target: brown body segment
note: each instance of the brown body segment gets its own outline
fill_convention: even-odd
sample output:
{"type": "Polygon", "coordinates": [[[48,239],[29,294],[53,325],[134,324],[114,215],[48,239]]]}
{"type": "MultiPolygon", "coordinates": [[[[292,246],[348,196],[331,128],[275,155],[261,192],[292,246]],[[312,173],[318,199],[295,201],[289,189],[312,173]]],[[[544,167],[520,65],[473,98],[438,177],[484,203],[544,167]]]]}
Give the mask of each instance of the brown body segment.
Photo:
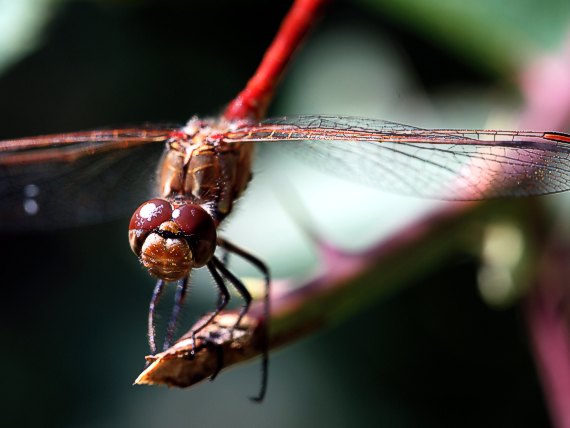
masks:
{"type": "Polygon", "coordinates": [[[251,169],[254,146],[252,143],[226,142],[220,137],[227,129],[225,124],[205,124],[201,121],[194,135],[190,134],[186,139],[178,135],[169,142],[169,148],[163,157],[159,165],[158,176],[161,196],[167,199],[183,198],[191,203],[203,206],[213,217],[217,225],[231,212],[234,200],[238,198],[246,188],[252,176],[251,169]]]}

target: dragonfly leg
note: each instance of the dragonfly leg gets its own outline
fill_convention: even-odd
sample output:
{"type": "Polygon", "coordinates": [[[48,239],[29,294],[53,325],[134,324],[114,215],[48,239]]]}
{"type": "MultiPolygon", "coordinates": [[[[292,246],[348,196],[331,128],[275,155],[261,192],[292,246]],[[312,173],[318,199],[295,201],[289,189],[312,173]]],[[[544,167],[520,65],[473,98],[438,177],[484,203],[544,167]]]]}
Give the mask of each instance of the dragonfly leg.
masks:
{"type": "Polygon", "coordinates": [[[156,307],[164,290],[165,281],[161,279],[158,279],[153,292],[149,306],[148,319],[148,338],[151,355],[156,353],[156,332],[155,319],[156,307]]]}
{"type": "Polygon", "coordinates": [[[223,367],[224,360],[224,356],[223,349],[220,345],[211,341],[207,340],[206,342],[206,346],[210,346],[211,347],[215,350],[216,354],[217,362],[216,367],[214,371],[208,380],[212,381],[215,379],[220,372],[223,367]]]}
{"type": "Polygon", "coordinates": [[[213,264],[218,271],[220,275],[231,283],[238,292],[245,302],[240,310],[238,319],[235,324],[234,328],[239,327],[239,324],[244,315],[248,312],[252,299],[251,295],[243,283],[218,259],[214,256],[212,259],[213,264]]]}
{"type": "Polygon", "coordinates": [[[174,304],[171,313],[163,345],[163,351],[169,348],[176,330],[177,325],[180,312],[184,302],[187,293],[189,281],[189,275],[182,280],[178,281],[175,295],[174,304]]]}
{"type": "Polygon", "coordinates": [[[213,381],[221,371],[223,367],[224,361],[224,355],[223,346],[215,341],[215,339],[212,339],[210,335],[205,336],[201,336],[201,344],[197,347],[188,355],[185,358],[192,360],[195,358],[196,353],[202,349],[207,348],[214,350],[216,355],[216,365],[213,372],[209,378],[210,381],[213,381]]]}
{"type": "MultiPolygon", "coordinates": [[[[264,304],[264,314],[265,318],[262,341],[262,372],[261,387],[258,396],[251,399],[258,402],[262,401],[266,393],[268,377],[269,349],[270,289],[270,274],[268,266],[262,261],[253,255],[229,242],[221,238],[218,238],[218,245],[222,248],[242,258],[248,262],[261,272],[264,278],[265,285],[264,304]]],[[[244,298],[245,304],[235,325],[234,328],[238,327],[239,323],[249,308],[251,296],[241,281],[239,281],[223,264],[220,269],[222,274],[234,285],[240,294],[244,298]]]]}
{"type": "Polygon", "coordinates": [[[210,337],[203,337],[203,342],[204,340],[203,347],[210,348],[214,350],[216,354],[216,366],[212,374],[209,379],[210,381],[214,380],[223,368],[224,359],[224,355],[222,346],[209,338],[210,337]]]}
{"type": "Polygon", "coordinates": [[[221,255],[220,259],[224,266],[229,267],[229,259],[230,253],[227,249],[223,248],[222,249],[221,255]]]}
{"type": "Polygon", "coordinates": [[[198,333],[208,325],[212,322],[212,321],[227,305],[230,299],[230,294],[226,286],[223,278],[218,271],[214,262],[212,260],[207,263],[207,267],[211,274],[218,290],[217,307],[204,322],[198,327],[192,331],[192,343],[195,344],[195,338],[198,333]]]}
{"type": "Polygon", "coordinates": [[[204,346],[214,349],[216,352],[216,367],[214,371],[210,377],[210,382],[214,380],[222,370],[224,367],[224,350],[221,345],[220,345],[206,337],[202,339],[205,341],[204,346]]]}
{"type": "MultiPolygon", "coordinates": [[[[219,259],[224,266],[228,267],[229,263],[229,256],[230,254],[228,250],[222,249],[219,259]]],[[[222,303],[222,297],[223,295],[220,291],[218,294],[218,298],[216,306],[219,307],[222,303]]],[[[220,290],[217,280],[216,281],[216,285],[218,286],[218,290],[220,290]]],[[[212,270],[216,268],[212,266],[212,270]]],[[[219,275],[218,271],[216,273],[219,275]]],[[[228,297],[228,301],[229,299],[231,297],[228,297]]],[[[227,286],[226,289],[227,291],[227,286]]]]}

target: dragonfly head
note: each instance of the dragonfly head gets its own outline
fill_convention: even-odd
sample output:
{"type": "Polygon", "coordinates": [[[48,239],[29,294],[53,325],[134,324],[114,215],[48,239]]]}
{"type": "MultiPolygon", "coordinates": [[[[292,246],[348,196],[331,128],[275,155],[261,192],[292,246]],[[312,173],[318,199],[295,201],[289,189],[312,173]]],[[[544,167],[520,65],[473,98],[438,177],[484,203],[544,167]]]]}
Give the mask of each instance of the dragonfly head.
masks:
{"type": "Polygon", "coordinates": [[[215,224],[211,216],[199,205],[167,201],[162,199],[153,199],[144,203],[136,210],[131,219],[129,227],[129,239],[132,250],[152,275],[168,281],[173,281],[184,278],[192,268],[202,267],[211,259],[215,250],[217,237],[215,224]]]}

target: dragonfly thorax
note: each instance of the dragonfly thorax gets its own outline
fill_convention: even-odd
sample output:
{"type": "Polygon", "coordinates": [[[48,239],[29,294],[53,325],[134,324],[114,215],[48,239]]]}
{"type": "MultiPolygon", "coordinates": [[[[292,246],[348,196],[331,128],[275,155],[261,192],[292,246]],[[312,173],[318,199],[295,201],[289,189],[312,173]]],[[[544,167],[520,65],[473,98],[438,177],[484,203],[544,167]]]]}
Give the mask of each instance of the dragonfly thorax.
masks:
{"type": "Polygon", "coordinates": [[[193,119],[181,130],[172,134],[158,169],[159,194],[164,198],[170,200],[178,197],[182,197],[194,204],[207,207],[217,225],[230,213],[234,202],[243,192],[251,178],[251,167],[254,144],[248,143],[225,141],[224,135],[244,122],[213,121],[193,119]]]}
{"type": "Polygon", "coordinates": [[[139,257],[141,262],[153,276],[169,281],[173,281],[186,277],[191,269],[201,267],[207,264],[212,257],[216,248],[216,226],[211,216],[201,206],[185,202],[175,201],[171,202],[161,199],[153,199],[141,205],[132,216],[129,227],[129,239],[132,251],[139,257]]]}

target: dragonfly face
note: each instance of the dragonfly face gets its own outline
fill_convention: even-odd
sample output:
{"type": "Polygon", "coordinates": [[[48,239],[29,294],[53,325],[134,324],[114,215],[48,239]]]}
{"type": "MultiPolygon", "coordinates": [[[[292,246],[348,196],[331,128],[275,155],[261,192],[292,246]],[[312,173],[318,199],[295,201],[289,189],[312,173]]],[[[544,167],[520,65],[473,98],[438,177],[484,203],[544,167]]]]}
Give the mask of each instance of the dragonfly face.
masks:
{"type": "Polygon", "coordinates": [[[136,210],[131,219],[129,227],[129,240],[131,248],[148,271],[155,277],[168,281],[174,281],[187,277],[191,269],[205,266],[213,256],[216,246],[216,227],[212,218],[201,206],[180,201],[169,202],[162,199],[153,199],[144,203],[136,210]]]}

